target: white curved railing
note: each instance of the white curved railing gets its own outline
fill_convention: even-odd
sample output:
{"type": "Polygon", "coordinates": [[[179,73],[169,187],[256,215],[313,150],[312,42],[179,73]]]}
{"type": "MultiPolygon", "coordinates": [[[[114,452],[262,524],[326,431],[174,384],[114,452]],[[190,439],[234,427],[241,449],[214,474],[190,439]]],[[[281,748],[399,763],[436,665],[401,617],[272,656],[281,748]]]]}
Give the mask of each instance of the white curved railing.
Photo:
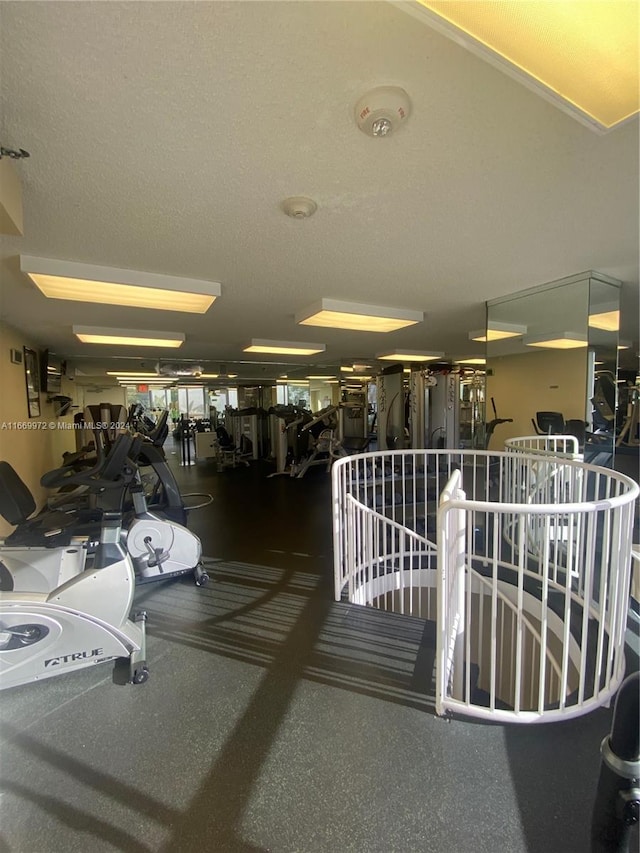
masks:
{"type": "Polygon", "coordinates": [[[506,452],[540,453],[556,457],[569,458],[583,462],[583,455],[580,451],[578,437],[563,434],[559,435],[551,434],[547,435],[537,435],[513,437],[505,440],[504,445],[506,452]]]}
{"type": "Polygon", "coordinates": [[[624,642],[630,578],[633,507],[639,491],[637,484],[621,474],[564,457],[560,459],[538,453],[423,450],[370,453],[338,460],[333,467],[335,597],[437,621],[436,704],[438,712],[458,711],[471,716],[526,722],[574,717],[609,701],[624,674],[624,642]]]}

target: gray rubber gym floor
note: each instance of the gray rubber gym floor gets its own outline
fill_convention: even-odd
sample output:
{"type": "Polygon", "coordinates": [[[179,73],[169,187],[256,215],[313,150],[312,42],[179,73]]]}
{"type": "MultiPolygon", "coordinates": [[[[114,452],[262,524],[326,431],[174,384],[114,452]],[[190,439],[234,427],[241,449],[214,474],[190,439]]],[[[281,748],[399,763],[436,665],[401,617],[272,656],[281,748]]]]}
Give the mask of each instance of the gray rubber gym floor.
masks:
{"type": "Polygon", "coordinates": [[[116,684],[109,664],[2,692],[0,851],[35,853],[125,851],[271,851],[275,853],[392,853],[496,853],[584,853],[589,850],[589,823],[599,768],[599,744],[610,728],[611,711],[602,709],[573,722],[529,727],[490,725],[434,717],[432,696],[433,625],[339,603],[332,600],[331,532],[329,478],[318,468],[300,481],[282,477],[267,479],[262,465],[217,472],[209,463],[176,469],[184,491],[209,491],[215,496],[212,506],[191,513],[190,524],[203,540],[205,553],[223,559],[213,566],[211,583],[200,590],[187,578],[139,587],[136,605],[148,611],[149,682],[138,686],[116,684]]]}

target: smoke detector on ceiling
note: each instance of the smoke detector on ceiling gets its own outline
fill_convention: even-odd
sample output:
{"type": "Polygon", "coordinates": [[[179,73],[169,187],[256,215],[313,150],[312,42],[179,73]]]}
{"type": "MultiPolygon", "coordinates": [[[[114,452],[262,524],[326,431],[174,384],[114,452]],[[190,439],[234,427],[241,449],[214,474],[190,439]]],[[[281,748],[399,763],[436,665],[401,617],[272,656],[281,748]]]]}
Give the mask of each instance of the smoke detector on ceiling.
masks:
{"type": "Polygon", "coordinates": [[[383,137],[392,134],[406,121],[411,111],[411,103],[408,95],[402,88],[393,86],[382,86],[374,89],[365,94],[358,102],[355,109],[355,115],[358,126],[365,134],[375,137],[383,137]]]}
{"type": "Polygon", "coordinates": [[[285,199],[282,203],[282,210],[289,216],[293,218],[300,219],[308,218],[314,214],[317,209],[317,205],[312,199],[304,197],[292,197],[285,199]]]}

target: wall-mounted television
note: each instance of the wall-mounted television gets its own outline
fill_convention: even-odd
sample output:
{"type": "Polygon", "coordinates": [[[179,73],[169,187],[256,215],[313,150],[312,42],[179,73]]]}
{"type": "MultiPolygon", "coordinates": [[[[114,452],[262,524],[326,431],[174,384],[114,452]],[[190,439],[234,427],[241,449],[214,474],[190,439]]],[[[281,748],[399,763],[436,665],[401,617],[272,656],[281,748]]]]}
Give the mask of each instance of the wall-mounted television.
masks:
{"type": "Polygon", "coordinates": [[[40,352],[40,381],[41,391],[50,394],[56,394],[60,393],[62,385],[62,376],[64,375],[66,363],[48,349],[40,352]]]}

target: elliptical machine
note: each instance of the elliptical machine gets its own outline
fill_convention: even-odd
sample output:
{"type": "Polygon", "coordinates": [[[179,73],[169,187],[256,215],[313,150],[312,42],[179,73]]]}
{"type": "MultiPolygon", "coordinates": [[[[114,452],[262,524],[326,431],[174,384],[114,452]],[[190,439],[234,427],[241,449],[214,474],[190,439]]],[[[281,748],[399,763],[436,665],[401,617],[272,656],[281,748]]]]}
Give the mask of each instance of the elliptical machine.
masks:
{"type": "Polygon", "coordinates": [[[299,478],[304,477],[310,467],[317,465],[324,465],[327,472],[329,472],[334,461],[348,455],[337,436],[338,423],[337,418],[338,406],[329,406],[319,411],[306,423],[300,429],[300,433],[308,433],[309,439],[309,451],[307,456],[292,468],[291,476],[299,478]]]}
{"type": "Polygon", "coordinates": [[[488,449],[491,438],[496,427],[505,423],[513,423],[513,418],[508,418],[504,419],[498,418],[494,398],[491,396],[491,403],[493,410],[494,418],[486,423],[485,427],[484,442],[484,450],[488,449]]]}

